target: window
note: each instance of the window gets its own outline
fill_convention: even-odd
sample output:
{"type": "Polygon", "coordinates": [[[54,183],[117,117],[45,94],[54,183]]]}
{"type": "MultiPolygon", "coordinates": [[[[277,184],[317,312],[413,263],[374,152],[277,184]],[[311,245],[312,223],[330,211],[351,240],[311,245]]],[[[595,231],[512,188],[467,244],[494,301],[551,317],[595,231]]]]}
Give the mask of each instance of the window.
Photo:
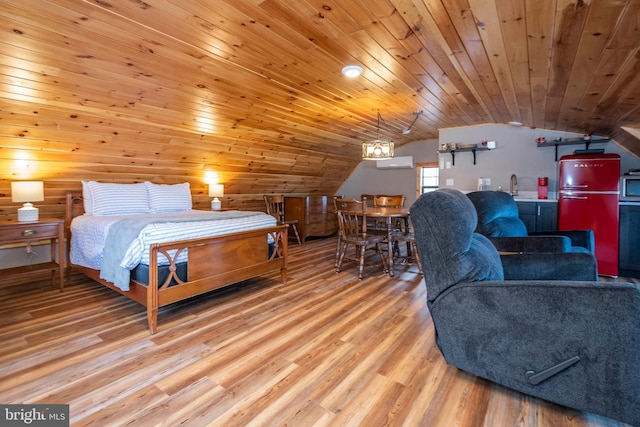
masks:
{"type": "Polygon", "coordinates": [[[416,163],[417,171],[417,196],[429,192],[439,189],[439,167],[437,162],[428,162],[424,163],[416,163]]]}

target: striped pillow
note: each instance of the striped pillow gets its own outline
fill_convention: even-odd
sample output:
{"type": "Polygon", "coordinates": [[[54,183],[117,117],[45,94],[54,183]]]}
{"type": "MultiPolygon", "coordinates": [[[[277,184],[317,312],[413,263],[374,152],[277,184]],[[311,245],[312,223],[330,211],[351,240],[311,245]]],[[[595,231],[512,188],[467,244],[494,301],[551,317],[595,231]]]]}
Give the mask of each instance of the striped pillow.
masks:
{"type": "Polygon", "coordinates": [[[179,184],[170,185],[156,184],[147,181],[145,184],[148,189],[150,209],[152,213],[172,212],[190,210],[192,209],[192,199],[190,189],[190,184],[187,182],[179,184]]]}
{"type": "Polygon", "coordinates": [[[103,216],[125,214],[138,214],[150,212],[148,192],[144,183],[130,184],[98,183],[100,182],[90,181],[88,185],[91,191],[91,195],[93,200],[93,216],[103,216]]]}
{"type": "Polygon", "coordinates": [[[93,215],[93,199],[90,187],[89,186],[89,181],[81,181],[82,185],[82,190],[84,210],[84,215],[93,215]]]}

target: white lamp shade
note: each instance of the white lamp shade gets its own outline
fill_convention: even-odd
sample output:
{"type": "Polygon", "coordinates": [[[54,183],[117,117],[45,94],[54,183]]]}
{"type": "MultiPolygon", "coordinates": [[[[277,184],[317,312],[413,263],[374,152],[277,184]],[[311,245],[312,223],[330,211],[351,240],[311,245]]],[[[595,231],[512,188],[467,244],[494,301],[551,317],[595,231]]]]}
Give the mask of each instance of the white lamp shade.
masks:
{"type": "Polygon", "coordinates": [[[224,195],[224,184],[209,184],[209,196],[214,198],[211,203],[212,210],[221,210],[221,202],[218,198],[224,195]]]}
{"type": "Polygon", "coordinates": [[[220,197],[224,196],[224,185],[222,184],[210,184],[209,187],[209,196],[212,197],[220,197]]]}
{"type": "Polygon", "coordinates": [[[11,183],[12,202],[25,202],[22,208],[18,209],[18,221],[37,221],[39,216],[39,210],[33,206],[31,202],[40,201],[44,200],[43,181],[17,181],[11,183]]]}
{"type": "Polygon", "coordinates": [[[17,181],[11,183],[12,202],[35,202],[44,200],[43,181],[17,181]]]}

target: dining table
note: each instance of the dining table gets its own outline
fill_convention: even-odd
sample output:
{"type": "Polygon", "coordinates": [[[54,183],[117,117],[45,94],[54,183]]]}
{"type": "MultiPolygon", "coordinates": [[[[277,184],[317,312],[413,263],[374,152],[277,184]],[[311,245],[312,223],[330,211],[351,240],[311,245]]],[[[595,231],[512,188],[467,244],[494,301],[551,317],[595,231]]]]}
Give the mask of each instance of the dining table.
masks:
{"type": "Polygon", "coordinates": [[[393,261],[392,236],[394,219],[402,219],[405,226],[408,226],[409,212],[409,208],[385,207],[374,206],[376,207],[366,207],[366,217],[377,219],[386,223],[386,227],[388,247],[388,255],[387,260],[388,266],[388,274],[392,277],[394,276],[393,261]]]}

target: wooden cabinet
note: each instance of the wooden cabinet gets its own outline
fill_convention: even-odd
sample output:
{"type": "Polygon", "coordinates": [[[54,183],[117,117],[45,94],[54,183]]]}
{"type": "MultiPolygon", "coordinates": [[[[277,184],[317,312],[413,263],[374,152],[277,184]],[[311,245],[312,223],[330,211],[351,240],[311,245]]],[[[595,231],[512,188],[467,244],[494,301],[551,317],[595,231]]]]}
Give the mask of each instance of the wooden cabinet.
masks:
{"type": "Polygon", "coordinates": [[[534,201],[528,202],[518,201],[517,204],[519,211],[519,217],[524,222],[528,232],[536,232],[553,231],[557,230],[558,224],[558,210],[557,203],[553,202],[540,202],[534,201]]]}
{"type": "Polygon", "coordinates": [[[0,245],[5,245],[15,243],[27,243],[27,251],[31,250],[31,244],[42,240],[49,240],[51,247],[51,261],[24,266],[8,268],[1,270],[2,277],[19,276],[27,276],[35,272],[46,271],[51,271],[52,279],[55,285],[55,273],[58,273],[59,288],[62,291],[64,287],[64,270],[61,266],[64,262],[64,221],[60,219],[44,219],[37,221],[24,222],[8,221],[0,221],[0,245]]]}
{"type": "Polygon", "coordinates": [[[637,237],[640,236],[640,205],[621,205],[620,208],[619,260],[619,268],[626,270],[640,271],[640,239],[637,237]]]}
{"type": "Polygon", "coordinates": [[[284,203],[285,217],[286,220],[298,220],[298,230],[303,244],[307,237],[314,236],[328,236],[334,234],[338,229],[336,216],[333,205],[333,196],[287,196],[284,203]]]}

